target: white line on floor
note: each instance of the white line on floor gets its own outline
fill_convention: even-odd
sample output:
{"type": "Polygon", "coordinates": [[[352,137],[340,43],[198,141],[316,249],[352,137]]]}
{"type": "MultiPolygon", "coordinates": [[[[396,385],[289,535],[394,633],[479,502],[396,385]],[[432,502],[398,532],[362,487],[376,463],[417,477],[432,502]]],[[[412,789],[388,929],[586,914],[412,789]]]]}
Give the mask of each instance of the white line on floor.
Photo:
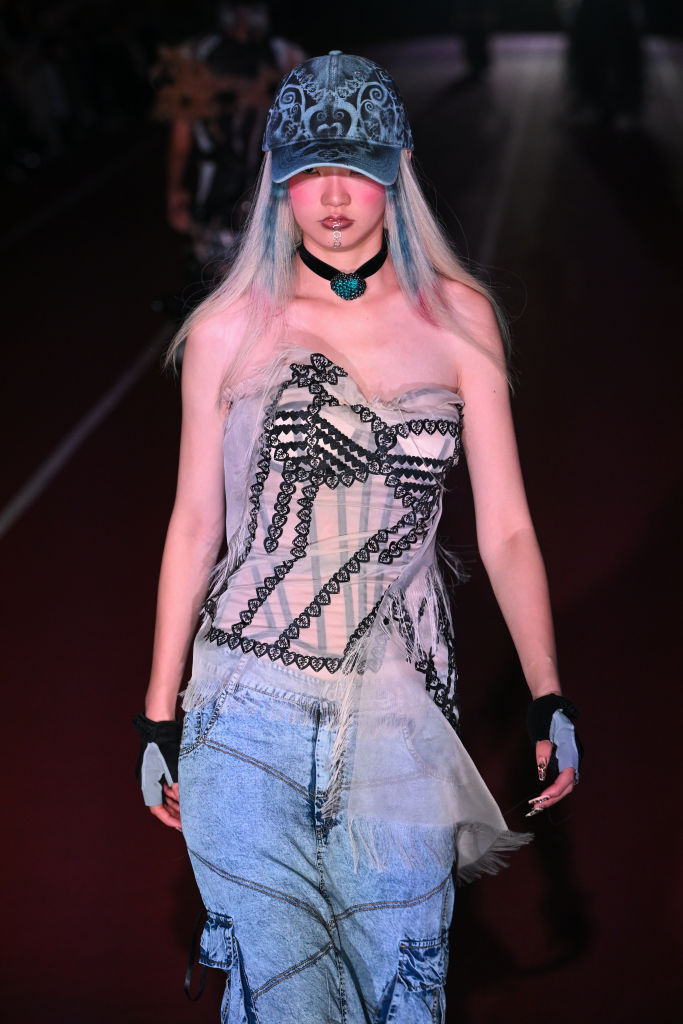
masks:
{"type": "Polygon", "coordinates": [[[0,538],[4,535],[46,489],[54,478],[102,422],[120,403],[132,389],[152,362],[158,359],[160,352],[170,339],[174,326],[165,324],[113,385],[63,439],[27,482],[0,511],[0,538]]]}
{"type": "Polygon", "coordinates": [[[536,54],[531,53],[520,69],[520,85],[519,92],[514,104],[512,118],[507,140],[500,162],[498,180],[493,190],[491,203],[476,255],[478,264],[485,268],[490,266],[494,259],[506,208],[509,201],[512,184],[522,148],[527,119],[534,93],[534,89],[540,69],[540,61],[536,54]]]}

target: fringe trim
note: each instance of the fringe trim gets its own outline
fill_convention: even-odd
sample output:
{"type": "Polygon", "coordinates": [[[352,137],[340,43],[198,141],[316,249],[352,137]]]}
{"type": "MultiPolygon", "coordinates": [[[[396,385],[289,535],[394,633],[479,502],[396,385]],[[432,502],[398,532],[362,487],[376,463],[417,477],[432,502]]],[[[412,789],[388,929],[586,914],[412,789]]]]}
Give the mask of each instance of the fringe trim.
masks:
{"type": "MultiPolygon", "coordinates": [[[[486,874],[495,875],[508,866],[508,856],[512,853],[531,842],[534,838],[534,833],[519,833],[507,830],[494,833],[495,837],[486,851],[475,861],[463,867],[459,866],[456,853],[456,861],[454,867],[454,877],[458,887],[468,884],[486,874]]],[[[489,827],[475,824],[459,825],[456,833],[464,831],[470,833],[491,831],[489,827]]]]}
{"type": "Polygon", "coordinates": [[[507,867],[509,855],[534,840],[534,833],[519,833],[508,830],[496,830],[482,823],[469,823],[452,827],[430,827],[422,825],[405,825],[367,818],[349,819],[347,826],[353,851],[354,874],[363,860],[380,873],[397,857],[410,869],[420,869],[435,860],[445,869],[453,867],[455,882],[459,888],[485,875],[494,875],[507,867]],[[488,833],[491,838],[490,843],[477,859],[463,866],[459,865],[458,844],[463,834],[479,836],[488,833]]]}
{"type": "Polygon", "coordinates": [[[354,871],[356,873],[362,860],[368,863],[371,868],[381,873],[398,857],[403,864],[410,869],[419,869],[436,860],[445,869],[450,869],[454,859],[454,831],[453,827],[441,828],[394,823],[368,818],[357,817],[348,821],[347,827],[352,847],[354,871]]]}
{"type": "Polygon", "coordinates": [[[192,677],[189,681],[186,689],[179,694],[183,699],[181,704],[182,710],[186,712],[203,710],[217,700],[225,686],[225,681],[222,677],[217,676],[209,678],[192,677]]]}

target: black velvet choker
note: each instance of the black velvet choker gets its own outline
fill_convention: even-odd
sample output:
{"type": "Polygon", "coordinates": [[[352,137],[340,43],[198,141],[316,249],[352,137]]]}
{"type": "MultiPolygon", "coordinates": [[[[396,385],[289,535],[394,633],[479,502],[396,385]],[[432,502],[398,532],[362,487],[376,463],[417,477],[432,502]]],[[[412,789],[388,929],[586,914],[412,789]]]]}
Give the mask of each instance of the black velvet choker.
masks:
{"type": "Polygon", "coordinates": [[[382,245],[378,253],[355,271],[351,273],[342,272],[314,256],[301,243],[297,250],[302,261],[311,271],[330,282],[330,286],[334,293],[344,300],[351,300],[362,296],[366,290],[366,278],[377,272],[385,262],[388,252],[387,235],[384,231],[382,245]]]}

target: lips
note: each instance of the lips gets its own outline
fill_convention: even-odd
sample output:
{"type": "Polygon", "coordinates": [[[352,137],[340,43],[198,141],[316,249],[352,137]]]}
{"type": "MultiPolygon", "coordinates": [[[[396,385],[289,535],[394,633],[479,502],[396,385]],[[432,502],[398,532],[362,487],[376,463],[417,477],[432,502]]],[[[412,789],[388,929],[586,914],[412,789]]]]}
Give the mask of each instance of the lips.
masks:
{"type": "Polygon", "coordinates": [[[321,223],[325,228],[332,230],[336,228],[338,230],[343,230],[349,227],[353,224],[353,221],[343,217],[328,217],[321,221],[321,223]]]}

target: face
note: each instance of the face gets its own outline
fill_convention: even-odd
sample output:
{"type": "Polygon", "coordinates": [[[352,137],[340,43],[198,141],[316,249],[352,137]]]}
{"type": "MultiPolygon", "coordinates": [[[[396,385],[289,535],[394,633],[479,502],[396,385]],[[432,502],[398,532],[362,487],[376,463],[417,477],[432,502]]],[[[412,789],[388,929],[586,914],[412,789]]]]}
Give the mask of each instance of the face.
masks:
{"type": "Polygon", "coordinates": [[[358,172],[341,167],[322,166],[295,174],[289,181],[289,192],[293,214],[302,230],[306,247],[314,251],[319,250],[344,252],[363,247],[365,243],[374,241],[379,249],[385,209],[385,187],[358,172]]]}

